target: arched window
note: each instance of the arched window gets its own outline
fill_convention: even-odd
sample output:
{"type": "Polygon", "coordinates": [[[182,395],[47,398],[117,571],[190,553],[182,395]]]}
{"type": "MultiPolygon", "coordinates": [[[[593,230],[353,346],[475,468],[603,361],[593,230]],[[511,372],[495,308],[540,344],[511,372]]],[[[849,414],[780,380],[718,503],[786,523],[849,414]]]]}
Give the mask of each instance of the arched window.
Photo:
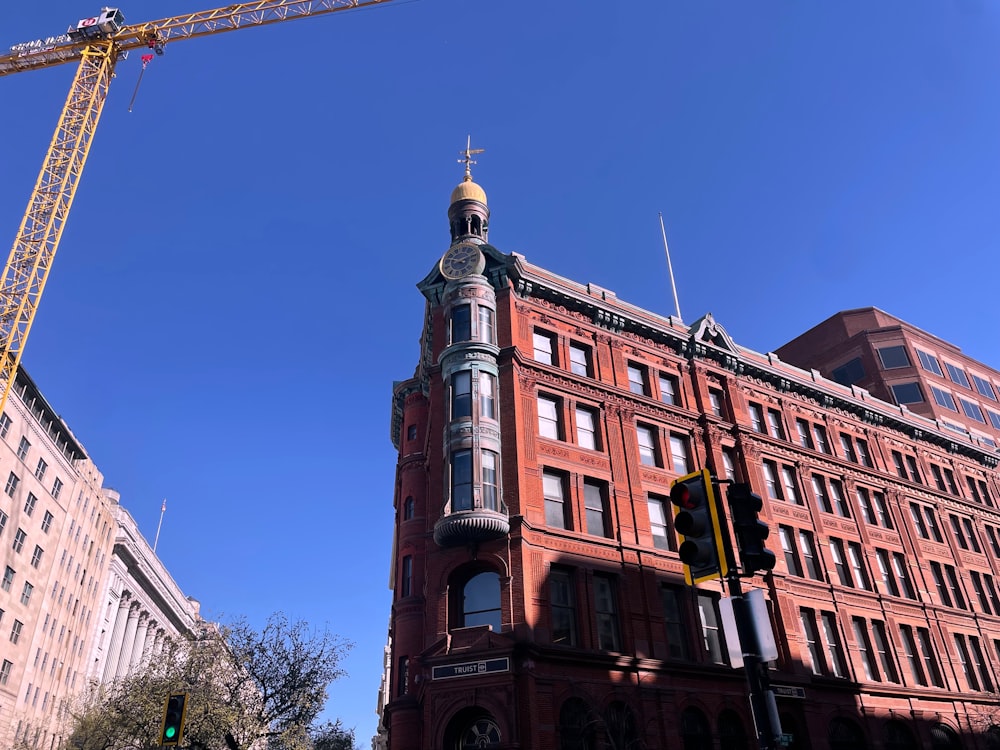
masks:
{"type": "Polygon", "coordinates": [[[962,744],[956,732],[950,727],[942,723],[938,723],[931,728],[930,733],[932,750],[962,750],[962,744]]]}
{"type": "Polygon", "coordinates": [[[589,707],[581,698],[570,698],[564,702],[559,715],[559,744],[560,750],[596,750],[596,723],[589,707]]]}
{"type": "Polygon", "coordinates": [[[886,722],[885,727],[885,746],[886,750],[919,750],[919,746],[912,732],[904,722],[899,720],[891,720],[886,722]]]}
{"type": "Polygon", "coordinates": [[[409,520],[414,517],[415,509],[415,502],[412,496],[407,496],[404,501],[403,512],[403,520],[409,520]]]}
{"type": "Polygon", "coordinates": [[[830,750],[867,750],[867,743],[859,726],[853,721],[838,717],[831,720],[829,728],[829,742],[830,750]]]}
{"type": "Polygon", "coordinates": [[[605,712],[605,726],[610,748],[620,748],[624,750],[638,746],[638,735],[634,715],[628,705],[620,701],[615,701],[610,704],[605,712]]]}
{"type": "Polygon", "coordinates": [[[720,750],[748,750],[748,741],[742,720],[736,712],[729,708],[720,712],[717,724],[720,750]]]}
{"type": "Polygon", "coordinates": [[[474,575],[461,586],[461,599],[457,627],[469,627],[483,625],[490,625],[495,632],[501,632],[501,604],[499,575],[492,571],[484,571],[474,575]]]}
{"type": "Polygon", "coordinates": [[[694,707],[688,707],[681,713],[681,732],[684,750],[713,750],[712,738],[708,720],[700,710],[694,707]]]}

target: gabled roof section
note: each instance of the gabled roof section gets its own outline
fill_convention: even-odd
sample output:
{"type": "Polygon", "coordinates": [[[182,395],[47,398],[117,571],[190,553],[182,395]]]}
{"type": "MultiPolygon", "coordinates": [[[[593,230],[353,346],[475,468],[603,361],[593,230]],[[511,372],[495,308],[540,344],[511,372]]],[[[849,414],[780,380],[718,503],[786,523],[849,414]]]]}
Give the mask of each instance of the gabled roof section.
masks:
{"type": "Polygon", "coordinates": [[[715,321],[710,311],[692,324],[690,329],[691,341],[695,343],[709,343],[735,354],[740,353],[737,345],[725,329],[715,321]]]}

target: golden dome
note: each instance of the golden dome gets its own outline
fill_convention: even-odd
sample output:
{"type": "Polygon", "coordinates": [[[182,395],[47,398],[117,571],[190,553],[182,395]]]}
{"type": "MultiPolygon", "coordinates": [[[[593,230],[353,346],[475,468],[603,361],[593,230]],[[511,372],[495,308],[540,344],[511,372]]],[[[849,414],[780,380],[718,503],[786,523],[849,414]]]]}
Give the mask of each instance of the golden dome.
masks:
{"type": "Polygon", "coordinates": [[[487,198],[484,190],[476,183],[472,181],[471,176],[467,173],[464,179],[452,192],[450,202],[453,204],[462,200],[475,200],[485,205],[487,204],[487,198]]]}

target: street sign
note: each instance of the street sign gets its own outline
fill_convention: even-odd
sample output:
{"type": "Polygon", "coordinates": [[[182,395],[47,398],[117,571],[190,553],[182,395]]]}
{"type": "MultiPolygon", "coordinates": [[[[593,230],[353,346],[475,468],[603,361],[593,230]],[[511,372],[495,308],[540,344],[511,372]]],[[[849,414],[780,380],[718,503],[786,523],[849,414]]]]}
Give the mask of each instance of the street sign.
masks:
{"type": "Polygon", "coordinates": [[[803,699],[806,697],[804,688],[796,686],[778,685],[772,684],[771,689],[777,697],[803,699]]]}

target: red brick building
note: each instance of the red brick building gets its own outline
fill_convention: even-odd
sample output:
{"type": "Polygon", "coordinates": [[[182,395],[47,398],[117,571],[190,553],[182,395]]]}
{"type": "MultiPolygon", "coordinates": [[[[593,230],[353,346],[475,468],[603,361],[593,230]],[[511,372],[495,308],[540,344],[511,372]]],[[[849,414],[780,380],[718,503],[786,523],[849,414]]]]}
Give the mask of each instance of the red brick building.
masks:
{"type": "MultiPolygon", "coordinates": [[[[709,314],[690,325],[628,305],[608,290],[567,280],[489,245],[486,193],[468,177],[451,195],[451,246],[418,287],[427,301],[416,373],[394,387],[392,437],[398,451],[390,660],[384,720],[390,750],[481,748],[755,748],[743,672],[731,668],[719,615],[720,583],[685,587],[667,495],[673,478],[702,467],[751,484],[762,495],[778,562],[772,576],[750,582],[766,591],[779,650],[771,672],[783,728],[794,748],[1000,748],[1000,712],[996,692],[1000,671],[1000,523],[997,454],[983,426],[974,438],[894,403],[869,379],[864,390],[738,346],[709,314]]],[[[919,332],[935,343],[930,351],[1000,386],[996,371],[958,359],[950,345],[919,332]]],[[[853,359],[848,326],[818,338],[833,357],[853,359]]],[[[797,340],[783,349],[802,366],[811,363],[810,343],[797,340]]],[[[878,336],[860,356],[870,374],[878,336]]],[[[874,310],[906,334],[917,331],[874,310]]]]}

